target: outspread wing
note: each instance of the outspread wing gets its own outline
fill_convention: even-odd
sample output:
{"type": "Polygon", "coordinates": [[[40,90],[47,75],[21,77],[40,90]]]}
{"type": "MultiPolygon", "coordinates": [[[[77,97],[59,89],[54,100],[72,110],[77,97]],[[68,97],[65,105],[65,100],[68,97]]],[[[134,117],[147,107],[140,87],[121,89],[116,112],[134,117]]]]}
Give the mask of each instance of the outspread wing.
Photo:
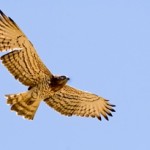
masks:
{"type": "Polygon", "coordinates": [[[29,86],[33,86],[40,82],[41,81],[46,78],[50,78],[52,75],[51,73],[43,63],[38,55],[35,50],[32,44],[27,38],[17,25],[11,18],[6,16],[1,10],[0,13],[0,51],[5,51],[9,50],[12,51],[4,55],[0,58],[2,62],[7,68],[14,76],[17,79],[25,85],[29,86]]]}
{"type": "Polygon", "coordinates": [[[53,108],[57,111],[64,115],[70,116],[75,115],[79,116],[92,117],[97,117],[100,121],[101,119],[101,115],[106,119],[108,120],[108,115],[111,116],[113,115],[110,113],[116,111],[112,108],[116,105],[111,105],[108,101],[103,98],[91,93],[86,92],[79,90],[78,90],[67,85],[66,85],[59,91],[54,94],[55,95],[51,97],[44,100],[49,106],[53,108]]]}

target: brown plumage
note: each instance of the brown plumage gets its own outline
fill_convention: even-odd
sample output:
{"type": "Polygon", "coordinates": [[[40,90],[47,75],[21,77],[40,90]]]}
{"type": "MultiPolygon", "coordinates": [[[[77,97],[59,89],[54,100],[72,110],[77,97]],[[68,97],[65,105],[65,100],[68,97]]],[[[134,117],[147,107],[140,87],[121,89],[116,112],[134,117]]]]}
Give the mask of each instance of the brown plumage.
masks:
{"type": "Polygon", "coordinates": [[[110,113],[116,111],[112,108],[116,105],[111,105],[108,101],[103,98],[91,93],[85,92],[71,87],[66,84],[69,79],[65,76],[54,76],[47,68],[43,63],[37,53],[32,44],[25,35],[11,18],[6,16],[1,10],[0,13],[0,51],[5,51],[10,50],[10,52],[0,57],[4,65],[10,72],[13,76],[25,85],[28,86],[28,91],[22,93],[6,95],[7,103],[11,105],[11,110],[16,111],[18,115],[23,116],[28,119],[33,120],[34,116],[39,105],[42,100],[57,111],[64,115],[71,116],[73,115],[89,117],[97,117],[100,121],[102,116],[108,120],[108,115],[111,116],[113,115],[110,113]]]}

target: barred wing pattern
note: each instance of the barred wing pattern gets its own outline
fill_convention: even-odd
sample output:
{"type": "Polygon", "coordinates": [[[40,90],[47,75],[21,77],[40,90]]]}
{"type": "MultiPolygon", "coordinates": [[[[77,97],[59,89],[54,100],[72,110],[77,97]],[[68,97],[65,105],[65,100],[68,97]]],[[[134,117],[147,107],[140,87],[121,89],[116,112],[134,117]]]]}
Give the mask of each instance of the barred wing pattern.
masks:
{"type": "Polygon", "coordinates": [[[29,86],[33,86],[43,81],[43,79],[47,78],[51,79],[49,78],[53,75],[51,73],[43,63],[36,52],[32,44],[27,38],[17,25],[11,18],[6,16],[1,10],[0,13],[0,51],[5,51],[10,50],[11,52],[4,55],[0,58],[2,62],[7,68],[14,76],[17,79],[25,85],[29,86]]]}
{"type": "Polygon", "coordinates": [[[100,121],[101,119],[101,114],[107,121],[108,119],[107,115],[112,116],[111,112],[112,112],[116,111],[112,108],[116,106],[115,105],[111,105],[108,101],[103,98],[91,93],[86,92],[79,90],[78,90],[67,85],[65,85],[61,90],[55,93],[53,97],[48,98],[44,100],[49,106],[53,108],[57,111],[64,115],[70,116],[75,115],[79,116],[92,117],[97,117],[100,121]]]}
{"type": "Polygon", "coordinates": [[[91,93],[85,92],[71,87],[66,85],[68,78],[64,76],[53,76],[52,74],[43,63],[36,52],[31,42],[27,38],[17,25],[11,18],[6,16],[1,10],[0,13],[0,51],[6,51],[11,50],[8,53],[0,57],[1,61],[11,73],[17,79],[25,85],[29,86],[28,91],[22,93],[6,95],[7,103],[11,105],[11,110],[16,111],[18,115],[21,115],[28,119],[33,120],[34,116],[39,105],[42,99],[51,107],[62,114],[69,116],[75,115],[79,116],[92,117],[97,117],[100,121],[102,116],[108,120],[108,115],[111,116],[113,115],[110,113],[116,111],[112,108],[116,105],[111,105],[108,101],[103,98],[91,93]],[[51,85],[47,82],[44,81],[51,81],[51,85]]]}

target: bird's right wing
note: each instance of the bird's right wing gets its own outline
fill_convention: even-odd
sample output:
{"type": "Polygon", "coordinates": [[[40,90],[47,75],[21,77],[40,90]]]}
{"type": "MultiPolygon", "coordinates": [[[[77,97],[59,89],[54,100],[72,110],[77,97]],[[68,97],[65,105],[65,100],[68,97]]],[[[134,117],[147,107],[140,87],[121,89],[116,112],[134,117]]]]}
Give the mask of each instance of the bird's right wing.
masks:
{"type": "Polygon", "coordinates": [[[91,93],[85,92],[71,87],[67,85],[65,85],[61,90],[57,92],[51,97],[44,100],[50,107],[54,108],[54,109],[62,114],[69,116],[75,115],[79,116],[92,117],[97,117],[100,121],[101,119],[101,114],[105,119],[109,120],[108,119],[107,115],[112,116],[111,111],[113,112],[116,111],[112,108],[116,105],[111,105],[108,101],[103,98],[91,93]]]}
{"type": "Polygon", "coordinates": [[[11,18],[6,16],[1,10],[0,13],[0,51],[5,51],[9,50],[12,51],[6,54],[1,57],[0,58],[2,62],[6,67],[13,75],[13,76],[25,85],[30,86],[32,87],[41,81],[46,78],[50,78],[52,75],[51,73],[43,63],[38,55],[35,50],[32,44],[27,38],[17,25],[11,18]]]}

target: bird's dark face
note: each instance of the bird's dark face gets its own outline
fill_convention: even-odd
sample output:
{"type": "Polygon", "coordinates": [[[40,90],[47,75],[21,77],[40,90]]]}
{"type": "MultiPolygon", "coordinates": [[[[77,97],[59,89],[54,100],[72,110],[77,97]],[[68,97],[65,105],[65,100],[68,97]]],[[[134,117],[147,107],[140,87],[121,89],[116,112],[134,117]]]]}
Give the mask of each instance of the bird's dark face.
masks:
{"type": "Polygon", "coordinates": [[[59,85],[61,85],[64,84],[62,85],[66,84],[69,79],[68,77],[64,76],[54,76],[54,82],[59,85]]]}
{"type": "Polygon", "coordinates": [[[64,76],[53,76],[53,78],[51,80],[51,84],[53,91],[57,91],[61,89],[67,82],[69,79],[68,77],[64,76]]]}

